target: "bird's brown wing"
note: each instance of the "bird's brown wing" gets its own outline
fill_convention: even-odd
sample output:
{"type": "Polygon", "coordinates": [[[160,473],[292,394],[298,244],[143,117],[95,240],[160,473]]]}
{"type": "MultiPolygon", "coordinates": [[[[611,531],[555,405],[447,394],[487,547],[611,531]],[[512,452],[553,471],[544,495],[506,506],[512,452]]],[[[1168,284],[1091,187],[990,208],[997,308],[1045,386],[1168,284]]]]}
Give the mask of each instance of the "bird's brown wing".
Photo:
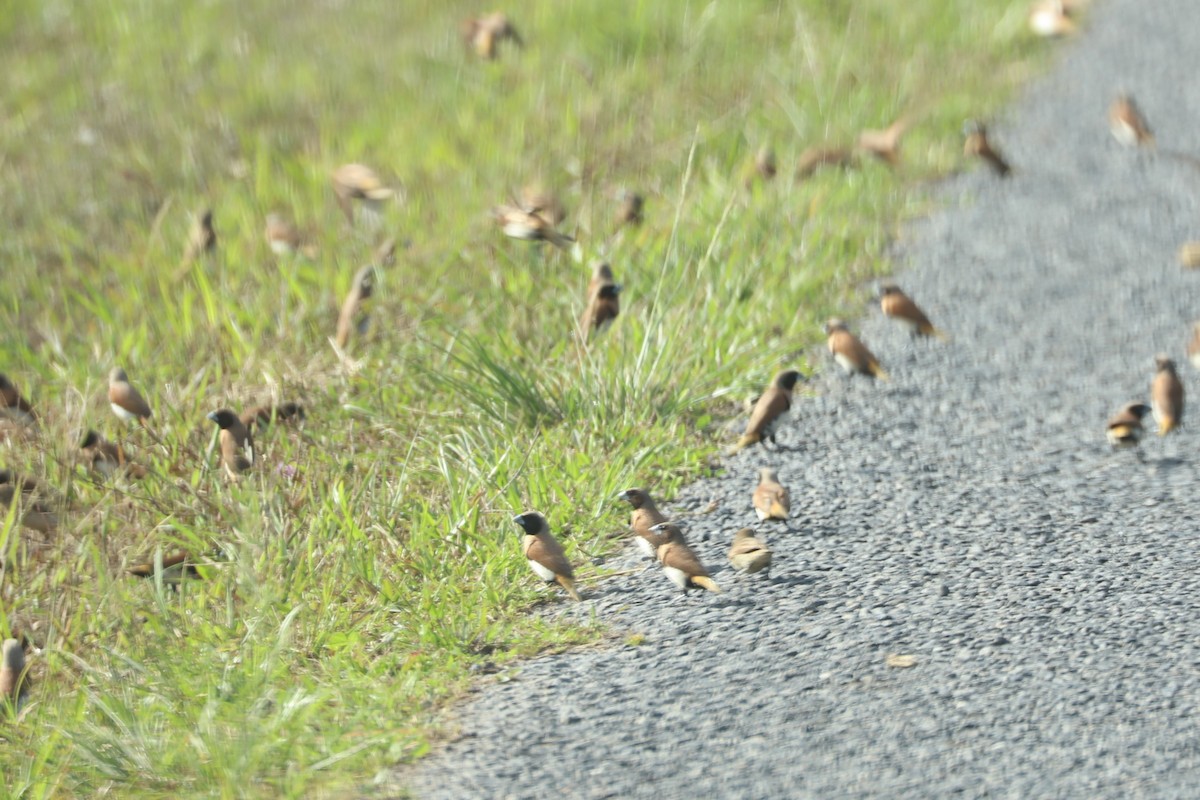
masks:
{"type": "Polygon", "coordinates": [[[781,415],[790,409],[791,401],[789,393],[776,386],[771,386],[763,394],[757,402],[753,410],[745,432],[748,435],[761,435],[768,425],[781,415]]]}
{"type": "Polygon", "coordinates": [[[573,579],[573,570],[560,543],[551,534],[543,533],[536,535],[526,535],[524,545],[524,553],[526,557],[551,570],[554,574],[573,579]]]}
{"type": "Polygon", "coordinates": [[[695,576],[708,576],[708,573],[696,554],[685,542],[675,539],[662,545],[658,549],[658,557],[663,566],[678,569],[690,577],[695,576]]]}
{"type": "Polygon", "coordinates": [[[932,328],[932,324],[924,313],[912,300],[902,293],[892,293],[885,296],[881,302],[883,312],[887,315],[913,323],[924,333],[932,328]]]}
{"type": "Polygon", "coordinates": [[[138,392],[127,382],[119,382],[109,386],[109,401],[140,417],[150,417],[152,413],[150,407],[138,392]]]}
{"type": "Polygon", "coordinates": [[[1177,376],[1168,371],[1161,371],[1155,378],[1152,387],[1152,396],[1155,406],[1168,416],[1177,420],[1181,415],[1183,404],[1183,387],[1177,376]]]}

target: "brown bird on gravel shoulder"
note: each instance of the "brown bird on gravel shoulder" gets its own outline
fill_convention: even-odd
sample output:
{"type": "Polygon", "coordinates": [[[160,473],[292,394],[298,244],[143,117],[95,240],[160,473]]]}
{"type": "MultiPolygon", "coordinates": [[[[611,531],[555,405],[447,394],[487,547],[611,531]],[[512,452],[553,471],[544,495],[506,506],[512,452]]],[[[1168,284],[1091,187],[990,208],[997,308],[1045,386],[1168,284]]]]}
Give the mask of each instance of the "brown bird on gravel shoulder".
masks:
{"type": "Polygon", "coordinates": [[[994,149],[989,140],[986,126],[980,122],[969,120],[964,125],[963,131],[965,136],[964,149],[964,155],[978,157],[984,160],[999,177],[1008,177],[1012,170],[1007,161],[994,149]]]}
{"type": "Polygon", "coordinates": [[[1108,440],[1113,447],[1118,449],[1137,447],[1144,433],[1143,418],[1153,410],[1148,405],[1138,402],[1132,402],[1123,406],[1107,421],[1106,432],[1108,440]]]}
{"type": "Polygon", "coordinates": [[[1174,361],[1164,355],[1158,355],[1155,360],[1156,374],[1153,380],[1151,390],[1151,407],[1158,426],[1159,435],[1164,436],[1180,424],[1184,408],[1184,388],[1178,376],[1174,361]]]}
{"type": "Polygon", "coordinates": [[[848,328],[845,322],[838,318],[831,318],[823,327],[828,336],[827,345],[835,360],[847,374],[860,374],[885,381],[891,380],[888,373],[882,368],[874,355],[848,328]]]}
{"type": "Polygon", "coordinates": [[[634,531],[639,549],[649,558],[656,558],[660,537],[651,530],[653,526],[667,521],[667,519],[657,508],[648,492],[637,488],[630,488],[618,494],[619,498],[629,503],[633,508],[630,521],[630,528],[634,531]]]}
{"type": "Polygon", "coordinates": [[[1108,117],[1111,134],[1124,147],[1153,146],[1156,141],[1143,115],[1132,97],[1122,92],[1115,98],[1108,111],[1108,117]]]}
{"type": "Polygon", "coordinates": [[[741,573],[750,574],[769,569],[773,555],[771,550],[759,539],[755,535],[754,531],[749,528],[743,528],[735,533],[728,555],[728,559],[734,568],[741,573]]]}
{"type": "Polygon", "coordinates": [[[91,471],[106,478],[121,471],[136,479],[143,479],[149,473],[146,468],[127,459],[123,447],[108,440],[94,430],[88,430],[81,444],[80,448],[91,471]]]}
{"type": "Polygon", "coordinates": [[[660,543],[657,548],[657,557],[663,568],[664,573],[675,586],[685,593],[690,588],[702,588],[718,594],[722,591],[711,577],[697,555],[686,542],[682,531],[676,524],[665,522],[652,526],[651,532],[660,537],[660,543]]]}
{"type": "Polygon", "coordinates": [[[619,316],[620,308],[619,298],[622,288],[620,284],[615,283],[611,267],[606,263],[597,264],[589,285],[587,306],[580,320],[580,330],[585,340],[601,333],[619,316]]]}
{"type": "Polygon", "coordinates": [[[804,377],[798,370],[788,370],[778,374],[770,385],[759,398],[754,407],[744,433],[739,440],[725,455],[732,455],[750,445],[768,440],[776,444],[776,435],[779,425],[790,411],[793,391],[796,383],[804,377]]]}
{"type": "Polygon", "coordinates": [[[528,241],[547,241],[561,249],[568,249],[574,239],[556,230],[552,224],[538,213],[507,205],[501,205],[493,209],[492,216],[501,227],[504,234],[512,238],[528,241]]]}
{"type": "Polygon", "coordinates": [[[0,415],[24,423],[37,422],[37,416],[29,402],[22,396],[17,387],[5,374],[0,373],[0,415]]]}
{"type": "Polygon", "coordinates": [[[752,496],[753,505],[759,520],[787,520],[790,510],[790,495],[788,491],[779,481],[775,469],[763,467],[759,469],[760,481],[752,496]]]}
{"type": "Polygon", "coordinates": [[[228,409],[221,409],[207,414],[207,418],[217,424],[220,430],[219,439],[222,461],[226,474],[232,479],[237,479],[239,474],[250,469],[254,462],[254,446],[251,432],[238,416],[228,409]]]}
{"type": "Polygon", "coordinates": [[[374,170],[362,164],[352,163],[337,168],[333,173],[331,179],[339,206],[350,223],[354,221],[354,201],[362,202],[365,212],[377,217],[383,202],[392,198],[396,194],[393,189],[385,186],[374,170]]]}
{"type": "Polygon", "coordinates": [[[512,519],[523,530],[523,552],[532,570],[546,582],[558,582],[573,600],[580,601],[581,597],[575,588],[573,570],[561,545],[552,534],[544,516],[536,512],[527,512],[512,519]]]}
{"type": "Polygon", "coordinates": [[[863,130],[860,134],[857,148],[878,158],[891,166],[899,165],[900,159],[899,149],[901,139],[908,127],[909,123],[908,119],[902,117],[883,130],[863,130]]]}
{"type": "Polygon", "coordinates": [[[497,46],[508,39],[520,49],[524,43],[517,31],[503,12],[497,11],[482,17],[466,19],[459,27],[464,43],[475,51],[477,55],[488,60],[495,59],[497,52],[497,46]]]}
{"type": "Polygon", "coordinates": [[[1200,370],[1200,321],[1193,323],[1193,335],[1187,346],[1187,355],[1190,362],[1194,368],[1200,370]]]}
{"type": "Polygon", "coordinates": [[[880,305],[884,315],[901,323],[909,330],[912,337],[923,336],[948,340],[948,335],[933,326],[925,314],[895,283],[887,282],[880,287],[880,305]]]}
{"type": "Polygon", "coordinates": [[[12,709],[19,712],[26,701],[30,690],[31,682],[28,678],[24,647],[21,641],[15,638],[4,639],[0,649],[0,703],[11,704],[12,709]]]}
{"type": "Polygon", "coordinates": [[[129,381],[125,371],[119,367],[114,367],[111,371],[109,377],[108,397],[111,409],[118,418],[126,422],[135,421],[145,426],[147,421],[152,415],[150,407],[137,390],[129,381]]]}
{"type": "Polygon", "coordinates": [[[369,302],[372,295],[375,278],[375,268],[371,264],[361,268],[356,274],[351,288],[344,302],[339,315],[335,340],[339,348],[344,348],[353,333],[362,336],[366,334],[370,325],[369,302]]]}

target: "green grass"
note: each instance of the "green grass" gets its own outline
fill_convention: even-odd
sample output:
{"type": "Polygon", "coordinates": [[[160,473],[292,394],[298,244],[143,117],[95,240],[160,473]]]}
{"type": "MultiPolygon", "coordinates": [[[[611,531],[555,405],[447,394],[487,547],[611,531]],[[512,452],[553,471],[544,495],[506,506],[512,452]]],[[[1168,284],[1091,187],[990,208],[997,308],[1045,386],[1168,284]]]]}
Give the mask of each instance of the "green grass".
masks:
{"type": "Polygon", "coordinates": [[[862,311],[859,282],[888,268],[883,250],[898,221],[921,210],[920,184],[959,165],[962,118],[986,114],[1042,60],[1011,0],[732,2],[526,2],[507,8],[529,46],[483,64],[462,50],[456,24],[478,8],[461,3],[327,2],[92,3],[16,0],[0,18],[0,286],[0,366],[30,395],[45,419],[37,437],[7,436],[0,463],[42,477],[66,493],[67,523],[54,537],[0,526],[0,630],[34,630],[34,702],[18,721],[0,726],[0,767],[9,796],[342,796],[357,792],[437,742],[439,712],[472,682],[472,668],[599,640],[605,621],[573,626],[526,613],[555,593],[529,575],[510,516],[529,507],[544,511],[577,565],[585,593],[604,576],[598,559],[618,546],[625,513],[612,496],[632,484],[652,485],[663,496],[705,469],[726,421],[783,365],[803,364],[825,315],[862,311]],[[206,412],[275,398],[303,400],[310,415],[302,429],[277,427],[259,437],[262,468],[234,487],[201,458],[213,439],[206,412]],[[503,239],[486,210],[538,178],[563,197],[584,261],[503,239]],[[805,145],[845,142],[904,113],[917,114],[898,173],[874,163],[796,183],[789,173],[805,145]],[[349,346],[358,371],[344,368],[328,342],[349,280],[385,232],[409,243],[378,284],[372,335],[349,346]],[[350,160],[371,164],[404,192],[377,233],[348,227],[333,202],[329,171],[350,160]],[[572,337],[592,259],[608,257],[625,288],[622,317],[598,344],[586,350],[572,337]],[[94,483],[76,461],[76,447],[86,426],[125,440],[154,475],[143,482],[94,483]],[[157,443],[140,431],[121,431],[103,396],[106,372],[119,362],[154,406],[157,443]],[[181,548],[228,557],[181,591],[125,575],[129,566],[181,548]],[[266,212],[285,209],[321,248],[314,261],[273,258],[260,233],[266,212]],[[181,273],[180,255],[192,211],[214,207],[219,254],[181,273]],[[611,224],[615,190],[625,185],[648,195],[645,226],[618,235],[611,224]],[[765,141],[779,152],[780,178],[744,189],[743,167],[765,141]]]}

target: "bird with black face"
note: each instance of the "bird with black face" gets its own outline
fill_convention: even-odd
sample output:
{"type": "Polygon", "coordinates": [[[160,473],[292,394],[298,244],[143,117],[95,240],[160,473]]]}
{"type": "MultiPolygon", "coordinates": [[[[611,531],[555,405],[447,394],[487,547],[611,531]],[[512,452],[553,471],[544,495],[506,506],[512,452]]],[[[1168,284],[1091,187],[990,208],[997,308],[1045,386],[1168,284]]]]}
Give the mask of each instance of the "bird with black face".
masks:
{"type": "Polygon", "coordinates": [[[547,582],[557,582],[573,600],[580,601],[581,597],[575,588],[573,570],[561,545],[551,532],[545,517],[538,512],[530,511],[513,517],[513,521],[521,528],[523,552],[533,572],[547,582]]]}
{"type": "Polygon", "coordinates": [[[744,433],[737,443],[726,454],[731,455],[753,444],[768,441],[776,444],[776,434],[779,426],[790,411],[794,386],[804,377],[798,370],[788,370],[778,374],[770,385],[757,400],[744,433]]]}
{"type": "Polygon", "coordinates": [[[666,517],[658,510],[652,498],[645,489],[631,488],[618,493],[619,498],[629,503],[632,507],[630,527],[635,532],[638,548],[649,558],[656,558],[661,537],[651,530],[654,525],[668,521],[666,517]]]}
{"type": "Polygon", "coordinates": [[[222,464],[228,477],[236,480],[241,473],[250,469],[254,462],[254,450],[251,432],[239,417],[229,409],[221,409],[207,414],[207,418],[217,424],[220,430],[219,437],[222,464]]]}

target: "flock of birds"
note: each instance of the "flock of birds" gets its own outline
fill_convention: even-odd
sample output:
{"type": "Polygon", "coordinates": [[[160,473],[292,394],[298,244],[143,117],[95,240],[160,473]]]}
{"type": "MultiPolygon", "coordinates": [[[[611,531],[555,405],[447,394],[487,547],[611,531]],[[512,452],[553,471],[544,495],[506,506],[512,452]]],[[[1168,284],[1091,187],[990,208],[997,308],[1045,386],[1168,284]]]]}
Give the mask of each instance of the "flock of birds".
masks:
{"type": "MultiPolygon", "coordinates": [[[[662,514],[646,489],[630,488],[618,496],[632,508],[629,526],[641,551],[660,565],[665,576],[680,590],[722,591],[687,541],[681,525],[662,514]]],[[[299,402],[258,405],[239,414],[225,407],[206,415],[217,426],[221,469],[234,482],[257,465],[253,431],[271,424],[303,421],[306,412],[299,402]]],[[[1185,393],[1172,359],[1158,356],[1149,404],[1139,401],[1124,405],[1108,420],[1107,437],[1115,448],[1137,448],[1144,432],[1143,418],[1152,413],[1163,436],[1180,424],[1185,393]]],[[[567,249],[575,240],[558,229],[566,213],[552,193],[530,186],[509,205],[497,205],[492,215],[505,236],[567,249]]],[[[572,566],[542,513],[530,510],[513,518],[521,533],[523,553],[536,576],[560,585],[571,598],[580,600],[572,566]]],[[[60,525],[57,492],[31,477],[0,469],[0,507],[27,529],[52,532],[60,525]]],[[[900,141],[910,122],[902,118],[883,130],[862,131],[854,148],[818,146],[799,154],[796,175],[803,178],[826,166],[850,167],[862,153],[892,164],[898,163],[900,141]]],[[[744,432],[728,454],[756,445],[774,444],[779,427],[790,411],[794,388],[805,377],[795,369],[780,372],[755,402],[744,432]]],[[[371,263],[358,270],[340,311],[332,339],[340,356],[352,337],[366,333],[370,322],[368,307],[378,269],[395,263],[395,239],[381,242],[371,263]]],[[[361,164],[345,164],[331,174],[336,202],[352,226],[358,211],[377,224],[382,204],[397,196],[375,171],[361,164]]],[[[589,281],[578,334],[586,341],[602,332],[619,316],[621,290],[608,263],[599,263],[589,281]]],[[[138,480],[152,474],[125,446],[89,429],[79,446],[83,463],[100,480],[118,476],[138,480]]],[[[828,353],[846,373],[886,381],[890,378],[878,359],[840,318],[825,323],[828,353]]],[[[107,400],[112,411],[123,423],[136,424],[161,445],[151,426],[152,408],[121,367],[114,367],[108,377],[107,400]]],[[[515,28],[503,13],[497,12],[463,23],[463,41],[482,58],[495,58],[501,43],[523,44],[515,28]]],[[[949,340],[894,282],[883,283],[878,297],[882,314],[906,327],[913,336],[949,340]]],[[[29,688],[25,655],[30,639],[15,632],[0,645],[0,696],[19,705],[29,688]]],[[[1127,147],[1153,147],[1155,139],[1133,99],[1121,94],[1109,109],[1110,132],[1127,147]]],[[[763,467],[750,501],[759,521],[788,520],[790,496],[773,469],[763,467]]],[[[734,534],[727,558],[738,573],[768,572],[773,552],[752,528],[743,528],[734,534]]],[[[158,578],[171,586],[199,576],[193,556],[181,552],[130,568],[132,575],[158,578]]],[[[285,216],[274,211],[265,218],[265,236],[271,251],[280,256],[311,254],[312,248],[285,216]]],[[[40,417],[10,378],[0,373],[0,423],[36,428],[40,417]]],[[[1074,29],[1069,17],[1078,4],[1062,0],[1036,3],[1030,15],[1031,29],[1044,35],[1065,35],[1074,29]]],[[[185,245],[183,263],[185,269],[216,251],[218,241],[211,209],[196,215],[185,245]]],[[[1010,165],[990,141],[983,123],[966,123],[964,154],[982,159],[1001,179],[1013,173],[1010,165]]],[[[644,198],[624,189],[615,197],[614,219],[618,225],[638,225],[642,220],[644,198]]],[[[778,171],[773,151],[759,149],[748,172],[751,179],[771,180],[778,171]]],[[[1179,255],[1187,266],[1200,266],[1200,243],[1190,243],[1179,255]]],[[[1200,370],[1200,325],[1186,351],[1193,364],[1200,370]]]]}

